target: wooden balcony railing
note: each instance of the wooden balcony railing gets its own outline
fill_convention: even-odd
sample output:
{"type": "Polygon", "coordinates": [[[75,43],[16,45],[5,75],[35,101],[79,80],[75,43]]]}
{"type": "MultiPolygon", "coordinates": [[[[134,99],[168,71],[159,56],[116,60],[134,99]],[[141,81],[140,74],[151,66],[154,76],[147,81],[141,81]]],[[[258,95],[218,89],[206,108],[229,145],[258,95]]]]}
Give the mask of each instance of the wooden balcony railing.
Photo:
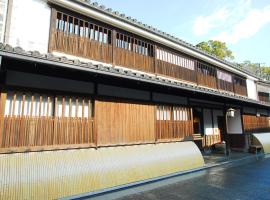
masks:
{"type": "Polygon", "coordinates": [[[270,104],[270,94],[262,92],[258,92],[258,96],[259,100],[265,102],[269,102],[270,104]]]}
{"type": "Polygon", "coordinates": [[[111,63],[112,61],[112,45],[103,43],[83,37],[79,37],[78,35],[68,34],[65,33],[61,31],[56,31],[51,34],[51,40],[52,40],[50,48],[51,48],[51,51],[56,51],[66,53],[68,54],[95,60],[107,63],[111,63]]]}
{"type": "Polygon", "coordinates": [[[243,123],[244,131],[247,133],[257,132],[261,132],[270,131],[270,118],[268,117],[260,116],[260,117],[249,115],[243,115],[243,123]]]}
{"type": "Polygon", "coordinates": [[[217,79],[218,87],[218,89],[226,91],[231,92],[233,93],[234,91],[233,87],[233,83],[228,82],[223,80],[217,79]]]}
{"type": "Polygon", "coordinates": [[[158,60],[157,59],[156,66],[156,73],[162,75],[164,75],[170,77],[191,82],[196,83],[196,71],[194,70],[189,69],[173,64],[164,61],[158,60]]]}
{"type": "Polygon", "coordinates": [[[213,66],[177,52],[161,46],[160,45],[141,37],[126,33],[125,31],[117,30],[113,27],[96,21],[92,19],[87,19],[81,16],[71,15],[53,9],[53,16],[51,28],[51,32],[49,50],[51,52],[55,51],[103,62],[115,65],[126,67],[137,70],[151,73],[186,81],[211,88],[218,89],[246,96],[247,94],[245,79],[222,70],[220,70],[213,66]]]}
{"type": "Polygon", "coordinates": [[[235,93],[243,96],[247,96],[247,90],[246,86],[242,86],[237,84],[234,84],[234,91],[235,93]]]}
{"type": "Polygon", "coordinates": [[[216,89],[217,88],[217,84],[216,77],[208,75],[203,74],[198,72],[197,75],[197,82],[199,85],[203,85],[204,86],[216,89]]]}
{"type": "Polygon", "coordinates": [[[125,67],[127,66],[133,69],[153,73],[155,72],[154,67],[154,57],[144,55],[140,54],[120,48],[115,48],[114,51],[115,56],[114,59],[115,59],[114,63],[117,65],[123,66],[125,67]]]}

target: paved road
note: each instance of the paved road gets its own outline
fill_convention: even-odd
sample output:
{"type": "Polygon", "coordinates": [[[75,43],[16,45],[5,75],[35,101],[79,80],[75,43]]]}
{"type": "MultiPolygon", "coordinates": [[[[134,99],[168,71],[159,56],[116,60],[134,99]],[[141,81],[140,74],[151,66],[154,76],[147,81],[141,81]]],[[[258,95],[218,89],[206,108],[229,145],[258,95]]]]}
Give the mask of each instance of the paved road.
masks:
{"type": "Polygon", "coordinates": [[[270,159],[259,161],[231,168],[225,168],[211,169],[206,171],[200,175],[189,179],[171,183],[168,182],[166,185],[147,191],[119,198],[118,200],[183,200],[181,199],[190,200],[205,200],[209,199],[218,200],[264,200],[270,200],[270,159]]]}

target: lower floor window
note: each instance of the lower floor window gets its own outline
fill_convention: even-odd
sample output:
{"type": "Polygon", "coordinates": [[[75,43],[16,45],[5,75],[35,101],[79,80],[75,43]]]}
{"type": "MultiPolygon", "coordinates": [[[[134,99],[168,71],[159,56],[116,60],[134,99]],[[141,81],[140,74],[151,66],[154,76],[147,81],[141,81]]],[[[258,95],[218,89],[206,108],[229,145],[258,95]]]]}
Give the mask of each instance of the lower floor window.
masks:
{"type": "Polygon", "coordinates": [[[4,108],[3,124],[2,125],[3,129],[0,133],[0,148],[6,148],[27,147],[61,145],[76,144],[90,144],[94,143],[93,126],[93,102],[90,98],[65,96],[56,96],[44,94],[15,92],[8,92],[5,99],[1,99],[1,103],[4,108]]]}

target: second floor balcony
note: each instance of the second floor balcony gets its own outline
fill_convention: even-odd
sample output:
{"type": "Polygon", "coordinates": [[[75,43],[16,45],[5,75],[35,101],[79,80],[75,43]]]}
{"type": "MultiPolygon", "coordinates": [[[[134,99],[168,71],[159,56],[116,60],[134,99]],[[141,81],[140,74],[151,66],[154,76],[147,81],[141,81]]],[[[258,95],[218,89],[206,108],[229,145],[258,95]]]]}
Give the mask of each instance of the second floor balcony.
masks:
{"type": "Polygon", "coordinates": [[[80,16],[67,14],[61,11],[53,10],[51,26],[51,32],[49,50],[51,52],[59,52],[111,64],[113,66],[119,66],[167,77],[206,87],[224,91],[238,95],[247,96],[247,90],[245,78],[239,76],[218,68],[209,64],[163,46],[159,44],[141,37],[131,34],[127,32],[95,20],[80,16]]]}

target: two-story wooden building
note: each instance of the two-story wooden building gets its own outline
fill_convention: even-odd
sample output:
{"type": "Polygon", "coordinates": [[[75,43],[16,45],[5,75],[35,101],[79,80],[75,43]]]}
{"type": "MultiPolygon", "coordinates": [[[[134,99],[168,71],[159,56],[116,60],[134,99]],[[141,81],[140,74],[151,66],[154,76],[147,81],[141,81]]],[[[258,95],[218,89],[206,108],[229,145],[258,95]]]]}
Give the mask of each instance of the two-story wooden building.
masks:
{"type": "Polygon", "coordinates": [[[270,98],[270,82],[235,65],[208,54],[181,40],[124,15],[89,1],[69,0],[5,0],[0,3],[1,8],[0,35],[0,93],[0,199],[52,199],[102,190],[134,183],[201,167],[205,164],[198,148],[209,148],[215,143],[226,141],[230,149],[246,151],[254,141],[262,143],[265,153],[270,153],[270,98]]]}

